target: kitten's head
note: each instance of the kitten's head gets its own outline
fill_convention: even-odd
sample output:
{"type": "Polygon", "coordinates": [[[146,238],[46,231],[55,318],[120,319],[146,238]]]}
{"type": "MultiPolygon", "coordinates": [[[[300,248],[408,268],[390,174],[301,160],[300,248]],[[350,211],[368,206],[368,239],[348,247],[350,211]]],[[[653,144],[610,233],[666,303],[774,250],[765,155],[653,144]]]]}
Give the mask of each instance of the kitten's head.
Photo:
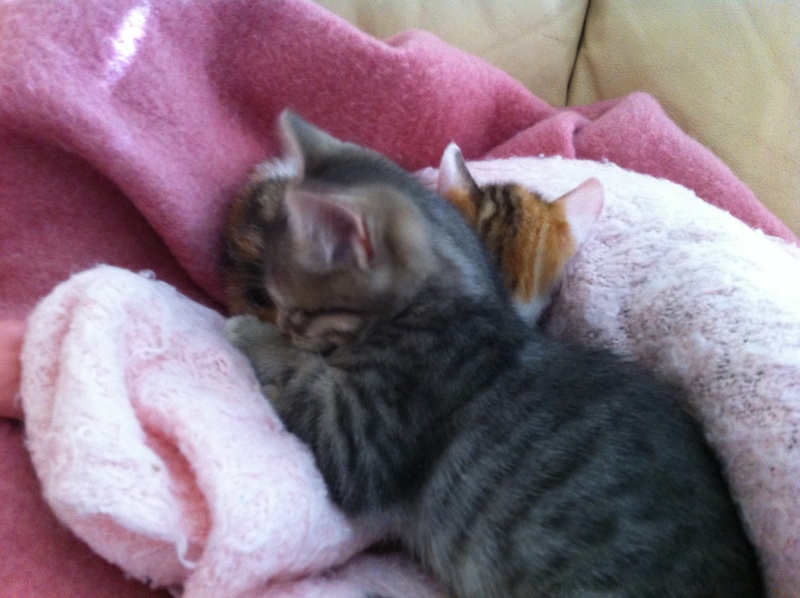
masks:
{"type": "Polygon", "coordinates": [[[264,203],[262,211],[270,213],[260,228],[259,261],[264,289],[277,310],[276,325],[298,346],[312,350],[328,350],[354,341],[367,326],[406,307],[423,286],[431,284],[451,285],[469,293],[469,279],[480,279],[479,268],[464,257],[471,249],[456,239],[459,218],[444,201],[423,189],[407,172],[376,152],[338,140],[287,110],[280,116],[279,125],[285,151],[279,168],[275,162],[259,166],[242,196],[245,203],[264,203]],[[276,203],[275,178],[281,181],[276,193],[283,199],[276,203]],[[285,172],[295,173],[286,179],[285,172]]]}
{"type": "Polygon", "coordinates": [[[520,185],[511,183],[496,183],[479,186],[472,177],[457,145],[451,143],[443,154],[439,171],[438,192],[459,209],[484,243],[488,251],[496,260],[521,315],[530,321],[535,321],[550,302],[567,265],[587,238],[603,207],[604,197],[601,183],[596,179],[589,179],[571,191],[552,202],[545,201],[540,195],[520,185]]]}

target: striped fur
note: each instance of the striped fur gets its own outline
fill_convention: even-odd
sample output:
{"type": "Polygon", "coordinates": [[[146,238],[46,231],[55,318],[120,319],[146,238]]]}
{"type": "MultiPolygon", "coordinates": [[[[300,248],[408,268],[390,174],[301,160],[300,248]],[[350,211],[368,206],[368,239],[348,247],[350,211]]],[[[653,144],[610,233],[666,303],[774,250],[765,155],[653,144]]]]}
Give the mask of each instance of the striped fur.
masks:
{"type": "MultiPolygon", "coordinates": [[[[521,302],[530,302],[534,297],[548,294],[557,283],[566,264],[577,252],[577,244],[572,236],[563,206],[557,202],[548,203],[537,194],[517,184],[490,184],[479,189],[480,194],[477,198],[469,196],[469,205],[474,207],[466,211],[467,217],[491,255],[496,257],[505,280],[515,299],[521,302]]],[[[444,197],[461,208],[465,203],[464,198],[451,191],[444,197]]]]}
{"type": "MultiPolygon", "coordinates": [[[[745,536],[718,466],[695,423],[678,407],[673,391],[639,369],[608,354],[577,349],[548,338],[521,322],[498,272],[464,218],[445,200],[427,191],[394,164],[368,150],[337,141],[291,114],[280,121],[290,157],[300,165],[298,177],[285,187],[282,216],[267,223],[258,255],[263,285],[280,313],[283,331],[249,314],[230,319],[227,330],[230,339],[248,356],[265,391],[289,429],[310,446],[334,501],[347,513],[385,529],[420,559],[447,591],[460,598],[539,597],[733,598],[763,595],[753,550],[745,536]],[[352,339],[312,351],[285,322],[299,310],[312,320],[344,311],[363,315],[365,323],[352,339]],[[318,236],[309,239],[290,219],[309,217],[318,236]],[[371,247],[366,265],[360,248],[371,247]],[[328,189],[332,198],[316,195],[328,189]]],[[[256,180],[241,197],[261,198],[256,180]]],[[[259,214],[256,208],[238,206],[243,213],[259,214]]]]}

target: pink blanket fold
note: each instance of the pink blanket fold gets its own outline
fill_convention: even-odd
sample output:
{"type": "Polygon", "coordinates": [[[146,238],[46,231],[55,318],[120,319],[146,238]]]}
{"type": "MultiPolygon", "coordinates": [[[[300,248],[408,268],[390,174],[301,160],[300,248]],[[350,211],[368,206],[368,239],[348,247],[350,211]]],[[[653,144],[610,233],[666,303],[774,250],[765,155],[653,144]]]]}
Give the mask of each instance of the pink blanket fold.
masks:
{"type": "MultiPolygon", "coordinates": [[[[233,192],[256,162],[274,153],[274,117],[287,106],[342,137],[382,150],[410,170],[436,164],[445,145],[455,139],[469,158],[543,154],[604,160],[683,183],[703,198],[769,234],[791,241],[797,240],[716,157],[674,126],[651,98],[641,94],[574,110],[554,110],[504,73],[419,31],[379,43],[312,3],[300,0],[210,0],[199,4],[175,0],[32,0],[0,3],[0,321],[10,321],[0,328],[0,414],[19,415],[14,391],[19,364],[15,356],[23,320],[40,299],[72,274],[103,262],[135,270],[149,269],[200,303],[217,306],[221,296],[216,272],[220,218],[233,192]]],[[[62,528],[42,500],[17,422],[0,421],[0,547],[0,596],[143,596],[152,592],[128,581],[62,528]]]]}

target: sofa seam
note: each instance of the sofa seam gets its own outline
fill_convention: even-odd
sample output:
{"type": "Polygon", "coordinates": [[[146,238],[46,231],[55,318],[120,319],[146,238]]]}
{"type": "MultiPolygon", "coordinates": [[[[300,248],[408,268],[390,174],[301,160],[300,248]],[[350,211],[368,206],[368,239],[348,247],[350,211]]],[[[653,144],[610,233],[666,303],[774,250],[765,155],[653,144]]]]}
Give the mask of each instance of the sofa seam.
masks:
{"type": "Polygon", "coordinates": [[[587,25],[592,4],[592,0],[587,0],[585,13],[576,47],[573,63],[568,77],[564,102],[564,107],[569,105],[570,98],[578,61],[585,39],[587,25]]]}

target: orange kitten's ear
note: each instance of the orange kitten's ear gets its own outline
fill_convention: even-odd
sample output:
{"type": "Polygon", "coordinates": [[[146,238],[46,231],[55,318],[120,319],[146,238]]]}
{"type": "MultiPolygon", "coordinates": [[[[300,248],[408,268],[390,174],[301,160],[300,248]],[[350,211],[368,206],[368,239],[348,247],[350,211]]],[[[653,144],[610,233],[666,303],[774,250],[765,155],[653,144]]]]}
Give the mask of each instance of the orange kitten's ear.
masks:
{"type": "Polygon", "coordinates": [[[478,186],[469,172],[460,149],[453,141],[448,145],[443,154],[440,163],[437,187],[437,191],[441,196],[450,197],[455,193],[462,193],[472,196],[479,192],[478,186]]]}
{"type": "Polygon", "coordinates": [[[586,181],[554,202],[562,205],[573,236],[576,243],[579,247],[588,237],[594,224],[601,213],[604,203],[604,193],[602,185],[598,179],[592,178],[586,181]]]}
{"type": "Polygon", "coordinates": [[[318,160],[341,149],[344,143],[325,132],[286,108],[279,117],[279,132],[283,143],[284,159],[301,174],[313,171],[318,160]]]}
{"type": "Polygon", "coordinates": [[[330,194],[295,188],[287,191],[286,204],[293,242],[296,246],[296,254],[303,265],[313,272],[323,273],[347,267],[367,268],[373,256],[373,250],[369,230],[363,215],[355,207],[350,205],[343,199],[330,194]]]}

